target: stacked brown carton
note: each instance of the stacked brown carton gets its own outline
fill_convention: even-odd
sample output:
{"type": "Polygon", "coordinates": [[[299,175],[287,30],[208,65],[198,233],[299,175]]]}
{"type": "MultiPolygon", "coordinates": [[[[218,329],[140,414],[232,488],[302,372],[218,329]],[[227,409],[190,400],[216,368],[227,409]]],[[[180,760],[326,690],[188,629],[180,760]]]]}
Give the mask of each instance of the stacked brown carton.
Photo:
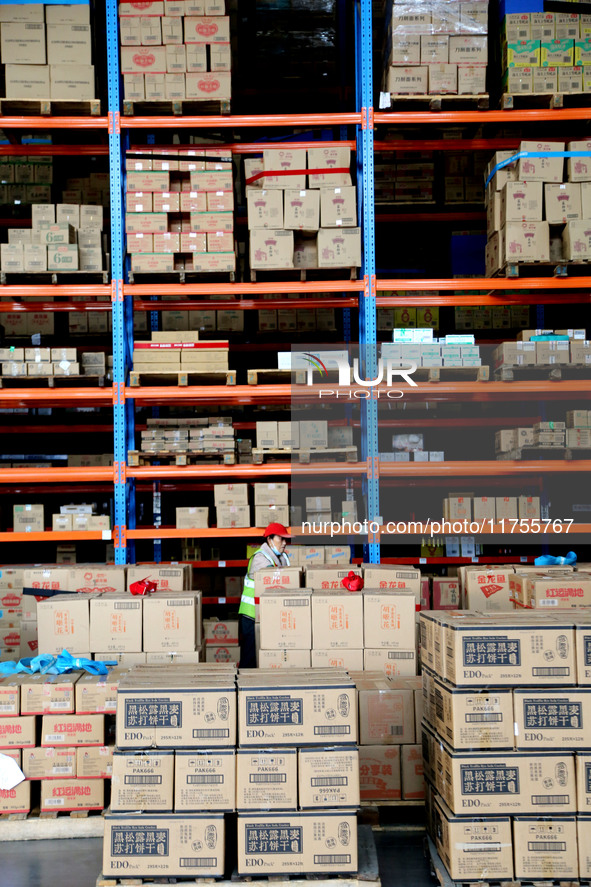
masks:
{"type": "Polygon", "coordinates": [[[566,365],[588,366],[591,362],[591,343],[585,337],[586,333],[584,329],[571,330],[522,330],[518,335],[517,341],[503,342],[493,351],[493,369],[500,372],[518,367],[546,367],[566,365]]]}
{"type": "Polygon", "coordinates": [[[342,586],[342,581],[351,571],[361,576],[362,567],[306,565],[305,588],[300,588],[300,571],[294,567],[278,570],[262,570],[255,574],[255,595],[260,598],[260,639],[259,666],[268,668],[315,667],[337,667],[358,670],[380,671],[389,676],[410,676],[416,674],[416,609],[420,599],[420,571],[363,565],[365,588],[362,593],[351,593],[342,586]]]}
{"type": "Polygon", "coordinates": [[[526,12],[508,14],[504,17],[501,34],[503,65],[503,91],[515,95],[570,93],[587,93],[591,91],[591,44],[589,40],[591,33],[591,23],[588,16],[574,13],[526,12]]]}
{"type": "Polygon", "coordinates": [[[237,808],[238,812],[238,874],[249,875],[254,858],[259,873],[276,875],[324,873],[333,874],[357,871],[357,826],[355,809],[359,804],[359,757],[357,745],[357,695],[354,682],[340,669],[314,670],[294,667],[288,674],[265,670],[241,671],[238,678],[237,808]],[[269,834],[278,829],[278,847],[269,842],[269,834]]]}
{"type": "Polygon", "coordinates": [[[423,745],[430,835],[451,877],[459,880],[553,878],[588,878],[590,867],[588,848],[590,822],[589,811],[589,756],[580,750],[587,742],[582,728],[590,698],[588,658],[591,619],[588,614],[461,614],[428,612],[421,615],[424,705],[423,745]]]}
{"type": "Polygon", "coordinates": [[[224,872],[224,811],[233,811],[235,806],[236,687],[234,667],[217,665],[172,665],[164,671],[159,667],[136,666],[121,680],[117,696],[116,745],[113,761],[111,808],[105,818],[103,876],[118,876],[122,868],[133,877],[152,877],[221,876],[224,872]]]}
{"type": "Polygon", "coordinates": [[[384,49],[384,70],[383,91],[393,95],[435,95],[454,94],[481,95],[486,93],[486,75],[488,56],[488,2],[431,2],[399,3],[392,0],[387,5],[386,17],[387,27],[384,49]]]}
{"type": "Polygon", "coordinates": [[[300,268],[305,269],[355,267],[361,265],[361,239],[357,216],[356,191],[350,176],[350,148],[328,146],[311,149],[271,149],[263,151],[263,162],[245,159],[245,174],[250,242],[250,267],[254,270],[300,268]]]}
{"type": "MultiPolygon", "coordinates": [[[[0,195],[2,204],[33,204],[51,201],[51,187],[53,180],[53,156],[24,156],[10,155],[2,158],[0,165],[0,195]]],[[[26,239],[26,229],[8,229],[9,242],[16,242],[20,238],[26,239]]]]}
{"type": "Polygon", "coordinates": [[[123,75],[125,100],[156,101],[172,100],[229,101],[231,97],[231,50],[230,18],[225,15],[225,0],[166,0],[158,2],[137,2],[133,0],[121,0],[119,5],[121,54],[121,68],[123,75]]]}
{"type": "Polygon", "coordinates": [[[214,500],[216,512],[216,524],[218,528],[251,527],[250,510],[248,499],[248,484],[214,484],[214,500]]]}
{"type": "Polygon", "coordinates": [[[4,4],[0,10],[1,33],[0,42],[1,49],[0,60],[5,66],[5,91],[7,99],[67,100],[76,102],[95,98],[95,86],[94,67],[91,63],[91,43],[90,4],[60,5],[33,3],[27,4],[4,4]]]}
{"type": "Polygon", "coordinates": [[[102,235],[103,221],[103,205],[94,205],[35,203],[32,207],[32,230],[13,229],[18,233],[9,237],[9,243],[1,245],[0,261],[1,269],[6,272],[43,271],[99,271],[103,269],[102,235]]]}
{"type": "MultiPolygon", "coordinates": [[[[517,497],[513,496],[461,496],[454,493],[443,500],[443,515],[444,521],[452,522],[464,522],[463,529],[467,530],[469,522],[480,522],[481,526],[489,526],[489,522],[495,523],[504,520],[537,519],[541,517],[540,497],[536,496],[525,495],[517,497]]],[[[450,532],[456,532],[452,525],[450,532]]]]}
{"type": "MultiPolygon", "coordinates": [[[[509,263],[587,261],[591,256],[591,141],[568,142],[567,151],[581,152],[586,156],[567,158],[567,178],[564,177],[564,158],[555,155],[565,151],[565,142],[535,142],[520,142],[520,152],[547,153],[547,157],[524,157],[495,173],[486,190],[488,241],[486,255],[487,275],[492,275],[509,263]]],[[[510,159],[512,152],[497,152],[489,165],[489,176],[499,162],[510,159]]]]}
{"type": "Polygon", "coordinates": [[[28,813],[31,809],[31,789],[40,781],[40,812],[103,810],[105,781],[111,778],[113,747],[106,745],[106,716],[115,712],[116,692],[121,672],[114,670],[107,675],[94,676],[77,672],[67,675],[22,675],[0,678],[0,753],[13,757],[27,779],[14,788],[0,791],[0,810],[4,813],[28,813]]]}
{"type": "Polygon", "coordinates": [[[359,752],[361,800],[373,802],[404,800],[423,800],[424,794],[422,749],[420,744],[422,713],[422,678],[388,678],[378,672],[349,672],[357,685],[359,709],[359,752]]]}
{"type": "Polygon", "coordinates": [[[589,410],[570,410],[566,415],[566,422],[558,421],[539,422],[532,426],[513,429],[503,429],[495,433],[495,451],[498,459],[506,458],[515,451],[524,447],[539,446],[549,446],[561,448],[578,449],[591,447],[591,422],[589,410]]]}
{"type": "Polygon", "coordinates": [[[138,272],[167,272],[175,270],[189,270],[203,272],[234,272],[235,266],[233,211],[234,207],[232,157],[225,149],[204,147],[199,149],[143,149],[139,152],[128,153],[126,166],[127,170],[126,221],[127,251],[131,256],[131,270],[138,272]]]}
{"type": "MultiPolygon", "coordinates": [[[[238,662],[240,657],[238,626],[238,620],[232,620],[212,618],[203,621],[203,641],[205,649],[205,662],[238,662]]],[[[239,595],[242,589],[240,584],[239,595]]]]}
{"type": "Polygon", "coordinates": [[[0,367],[2,375],[15,377],[22,376],[36,377],[73,376],[104,376],[106,372],[106,357],[105,353],[79,352],[76,348],[46,347],[35,347],[17,348],[13,346],[6,348],[0,348],[0,367]]]}
{"type": "Polygon", "coordinates": [[[229,340],[199,340],[198,332],[162,332],[154,331],[150,341],[138,341],[134,342],[133,359],[134,371],[141,373],[162,373],[199,372],[203,373],[213,370],[228,370],[229,340]]]}

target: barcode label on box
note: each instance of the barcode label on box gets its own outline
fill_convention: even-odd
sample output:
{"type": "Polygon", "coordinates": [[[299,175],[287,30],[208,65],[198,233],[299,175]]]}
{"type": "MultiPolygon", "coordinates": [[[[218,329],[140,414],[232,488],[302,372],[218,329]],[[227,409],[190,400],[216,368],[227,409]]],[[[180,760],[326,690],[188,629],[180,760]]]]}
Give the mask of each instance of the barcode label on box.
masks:
{"type": "Polygon", "coordinates": [[[314,726],[314,735],[349,735],[351,732],[351,727],[348,725],[337,726],[314,726]]]}
{"type": "Polygon", "coordinates": [[[52,769],[52,773],[56,775],[69,775],[73,773],[73,766],[54,766],[52,769]]]}
{"type": "Polygon", "coordinates": [[[466,714],[466,723],[497,723],[502,721],[502,715],[499,713],[483,713],[481,714],[466,714]]]}
{"type": "Polygon", "coordinates": [[[250,774],[249,778],[249,782],[253,784],[281,784],[287,782],[286,774],[276,773],[278,774],[250,774]]]}
{"type": "Polygon", "coordinates": [[[413,659],[415,655],[414,651],[388,651],[388,659],[393,659],[404,660],[413,659]]]}
{"type": "Polygon", "coordinates": [[[544,805],[551,806],[568,805],[570,802],[570,795],[534,795],[532,798],[532,805],[544,805]]]}
{"type": "Polygon", "coordinates": [[[217,858],[180,858],[180,864],[182,868],[209,868],[217,866],[217,858]]]}
{"type": "Polygon", "coordinates": [[[348,854],[314,854],[314,863],[320,865],[343,864],[351,864],[351,856],[348,854]]]}
{"type": "Polygon", "coordinates": [[[193,729],[192,734],[193,738],[208,739],[214,739],[229,738],[229,729],[225,728],[218,728],[216,729],[193,729]]]}
{"type": "Polygon", "coordinates": [[[294,607],[306,607],[310,605],[310,601],[307,599],[287,599],[283,602],[285,606],[294,607]]]}
{"type": "Polygon", "coordinates": [[[114,602],[114,610],[123,610],[140,609],[140,602],[114,602]]]}
{"type": "Polygon", "coordinates": [[[69,700],[53,700],[50,705],[51,711],[62,710],[67,710],[71,709],[72,705],[69,700]]]}
{"type": "Polygon", "coordinates": [[[124,784],[129,785],[158,785],[162,784],[162,776],[158,775],[126,775],[124,778],[124,784]]]}
{"type": "Polygon", "coordinates": [[[532,670],[532,675],[535,676],[547,677],[552,676],[570,676],[570,667],[543,667],[535,668],[535,666],[532,670]]]}
{"type": "Polygon", "coordinates": [[[566,842],[544,842],[540,841],[538,842],[528,842],[528,851],[539,852],[551,852],[555,851],[562,852],[566,851],[566,842]]]}
{"type": "Polygon", "coordinates": [[[209,775],[187,775],[187,785],[220,785],[224,783],[224,777],[220,774],[213,774],[209,775]]]}
{"type": "Polygon", "coordinates": [[[348,784],[348,777],[314,777],[311,781],[312,787],[347,786],[348,784]]]}

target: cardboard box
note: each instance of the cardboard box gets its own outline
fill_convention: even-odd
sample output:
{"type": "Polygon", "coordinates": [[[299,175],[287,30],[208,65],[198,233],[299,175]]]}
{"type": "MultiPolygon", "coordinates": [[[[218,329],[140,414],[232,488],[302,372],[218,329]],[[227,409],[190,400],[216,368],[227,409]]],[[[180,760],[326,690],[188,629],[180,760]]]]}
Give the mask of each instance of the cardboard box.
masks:
{"type": "Polygon", "coordinates": [[[284,221],[283,198],[283,191],[278,189],[272,190],[259,188],[247,191],[248,229],[261,228],[278,228],[283,227],[284,221]]]}
{"type": "Polygon", "coordinates": [[[240,648],[236,645],[227,644],[225,645],[209,645],[206,649],[205,661],[218,663],[229,662],[234,662],[238,663],[240,660],[240,648]]]}
{"type": "Polygon", "coordinates": [[[582,218],[581,197],[581,186],[576,183],[568,183],[564,184],[545,184],[545,213],[547,221],[553,224],[559,224],[582,218]]]}
{"type": "Polygon", "coordinates": [[[153,747],[164,748],[225,747],[234,745],[236,737],[236,697],[234,679],[218,678],[215,684],[206,677],[200,678],[179,676],[173,680],[172,675],[177,666],[168,666],[165,687],[155,681],[126,678],[120,682],[117,704],[117,745],[121,748],[140,748],[153,747]],[[143,710],[146,699],[155,700],[159,707],[159,721],[156,725],[143,710]]]}
{"type": "Polygon", "coordinates": [[[19,716],[20,712],[21,682],[18,676],[4,676],[0,678],[0,716],[5,718],[10,717],[19,716]]]}
{"type": "Polygon", "coordinates": [[[510,520],[517,519],[518,507],[517,497],[496,497],[496,513],[497,521],[504,520],[510,520]]]}
{"type": "Polygon", "coordinates": [[[136,46],[121,46],[121,71],[123,75],[137,73],[148,74],[155,73],[165,75],[167,68],[167,48],[163,46],[137,47],[136,46]]]}
{"type": "MultiPolygon", "coordinates": [[[[550,157],[536,158],[526,157],[518,160],[518,181],[525,181],[562,182],[564,158],[560,157],[550,157]]],[[[520,152],[563,152],[565,147],[563,142],[533,142],[521,141],[520,146],[520,152]]]]}
{"type": "Polygon", "coordinates": [[[513,840],[515,859],[515,877],[524,879],[541,877],[548,878],[565,878],[576,877],[579,870],[577,842],[577,823],[575,817],[562,817],[558,819],[554,816],[545,817],[516,817],[513,821],[513,840]]]}
{"type": "Polygon", "coordinates": [[[507,222],[536,221],[542,221],[543,215],[543,191],[541,182],[507,182],[501,193],[501,224],[507,222]]]}
{"type": "Polygon", "coordinates": [[[445,627],[445,678],[454,685],[476,687],[486,684],[501,686],[521,686],[534,685],[541,677],[548,686],[559,686],[572,683],[575,675],[574,629],[570,625],[562,626],[558,623],[548,623],[532,614],[531,623],[515,622],[509,615],[505,621],[498,614],[481,614],[463,617],[461,624],[453,616],[451,623],[445,627]],[[480,653],[479,647],[486,644],[486,653],[480,653]]]}
{"type": "Polygon", "coordinates": [[[320,192],[320,222],[323,228],[350,227],[356,227],[357,221],[356,188],[341,186],[334,188],[323,187],[320,192]]]}
{"type": "Polygon", "coordinates": [[[108,675],[98,675],[82,674],[76,683],[75,691],[76,701],[76,710],[77,714],[106,713],[115,713],[117,690],[120,677],[120,673],[114,670],[110,670],[108,675]]]}
{"type": "MultiPolygon", "coordinates": [[[[365,648],[364,653],[364,670],[369,671],[382,671],[387,677],[412,676],[416,674],[417,666],[416,649],[396,650],[385,648],[374,649],[370,648],[365,648]]],[[[410,643],[410,638],[407,633],[406,643],[410,643]]]]}
{"type": "Polygon", "coordinates": [[[103,779],[112,777],[113,761],[113,746],[98,746],[94,747],[80,747],[76,749],[76,769],[78,777],[84,779],[103,779]]]}
{"type": "Polygon", "coordinates": [[[214,484],[214,500],[216,508],[223,506],[241,505],[248,506],[248,484],[214,484]]]}
{"type": "Polygon", "coordinates": [[[274,188],[285,190],[304,190],[306,186],[306,175],[304,171],[306,167],[306,151],[297,149],[268,149],[263,152],[263,168],[266,174],[262,180],[262,186],[267,189],[274,188]],[[276,176],[267,174],[278,171],[291,174],[276,176]],[[290,171],[298,171],[292,175],[290,171]]]}
{"type": "Polygon", "coordinates": [[[90,600],[90,644],[91,652],[99,651],[132,652],[142,650],[142,598],[130,599],[129,595],[114,594],[107,596],[90,600]]]}
{"type": "Polygon", "coordinates": [[[58,712],[64,714],[75,712],[75,703],[74,686],[78,676],[33,674],[23,676],[21,680],[21,707],[20,711],[22,715],[48,714],[58,712]]]}
{"type": "Polygon", "coordinates": [[[336,172],[337,169],[348,170],[351,160],[351,152],[349,147],[327,146],[318,148],[309,148],[307,153],[309,169],[328,170],[324,173],[315,173],[309,176],[309,187],[314,188],[329,189],[351,185],[351,177],[349,171],[336,172]]]}
{"type": "Polygon", "coordinates": [[[194,650],[201,645],[201,592],[176,593],[172,598],[169,592],[158,591],[143,600],[143,649],[147,652],[169,651],[173,650],[184,651],[194,650]]]}
{"type": "Polygon", "coordinates": [[[46,36],[45,23],[27,21],[25,22],[4,22],[1,29],[0,44],[1,60],[3,64],[34,65],[46,64],[46,36]]]}
{"type": "Polygon", "coordinates": [[[517,749],[557,748],[568,747],[574,750],[584,747],[587,743],[583,726],[587,721],[591,704],[590,689],[567,689],[558,691],[515,689],[514,694],[515,726],[515,740],[517,749]]]}
{"type": "Polygon", "coordinates": [[[78,715],[60,716],[52,714],[47,714],[42,716],[41,729],[41,747],[100,745],[104,745],[104,715],[78,715]]]}
{"type": "Polygon", "coordinates": [[[297,567],[279,567],[274,569],[265,569],[256,571],[254,575],[255,589],[255,595],[258,595],[269,590],[280,589],[300,590],[301,582],[301,570],[297,567]]]}
{"type": "Polygon", "coordinates": [[[312,643],[314,647],[326,650],[343,649],[360,650],[363,646],[363,596],[344,591],[332,591],[323,594],[317,593],[313,595],[311,600],[312,614],[312,643]]]}
{"type": "Polygon", "coordinates": [[[364,646],[375,649],[382,648],[392,651],[400,651],[408,649],[408,640],[414,631],[415,617],[415,593],[408,591],[374,591],[366,589],[363,593],[364,607],[364,646]]]}
{"type": "Polygon", "coordinates": [[[260,229],[253,229],[250,233],[250,263],[252,269],[263,269],[268,268],[272,269],[293,268],[294,241],[292,231],[273,229],[266,230],[260,229]]]}
{"type": "Polygon", "coordinates": [[[314,684],[313,675],[307,683],[279,672],[270,686],[261,675],[258,685],[238,682],[239,738],[241,746],[263,745],[323,744],[328,740],[334,743],[355,743],[357,738],[357,716],[356,693],[353,683],[337,674],[331,682],[314,684]],[[274,719],[266,705],[276,703],[280,705],[279,720],[274,719]]]}
{"type": "Polygon", "coordinates": [[[41,532],[45,529],[44,524],[44,506],[35,504],[28,504],[24,505],[17,505],[13,506],[13,527],[15,532],[41,532]]]}
{"type": "Polygon", "coordinates": [[[361,265],[361,228],[341,228],[337,233],[334,229],[320,229],[318,233],[318,267],[356,267],[361,265]]]}
{"type": "Polygon", "coordinates": [[[402,745],[401,751],[402,796],[404,800],[423,800],[425,796],[425,789],[422,747],[421,745],[402,745]]]}
{"type": "Polygon", "coordinates": [[[26,779],[62,779],[66,777],[73,778],[77,776],[77,767],[76,748],[34,748],[22,750],[22,769],[26,779]]]}
{"type": "Polygon", "coordinates": [[[62,652],[64,648],[73,654],[88,651],[90,646],[89,598],[75,595],[56,595],[51,598],[38,602],[37,611],[39,643],[39,653],[57,654],[62,652]]]}
{"type": "Polygon", "coordinates": [[[388,67],[386,82],[386,90],[392,94],[419,94],[417,95],[427,94],[428,90],[428,66],[394,67],[388,67]]]}
{"type": "Polygon", "coordinates": [[[193,506],[176,508],[176,527],[180,529],[205,528],[209,526],[209,508],[205,508],[193,506]]]}
{"type": "Polygon", "coordinates": [[[283,814],[271,813],[251,813],[238,816],[238,875],[247,875],[255,864],[259,873],[288,874],[328,872],[332,873],[357,872],[357,826],[355,812],[343,810],[339,811],[283,814]],[[269,848],[268,833],[279,828],[280,845],[278,850],[269,848]],[[281,841],[281,829],[288,830],[289,840],[281,841]],[[333,849],[333,853],[326,853],[327,849],[333,849]]]}
{"type": "Polygon", "coordinates": [[[514,570],[484,566],[467,569],[465,577],[462,606],[466,609],[482,612],[505,612],[513,609],[512,599],[513,595],[510,585],[514,570]]]}
{"type": "Polygon", "coordinates": [[[255,505],[255,526],[263,528],[274,521],[278,522],[284,525],[289,525],[289,505],[255,505]]]}
{"type": "Polygon", "coordinates": [[[388,801],[401,799],[400,746],[385,745],[383,746],[360,746],[359,751],[360,777],[360,796],[362,801],[388,801]]]}
{"type": "Polygon", "coordinates": [[[299,803],[300,809],[315,808],[359,807],[360,801],[360,792],[359,781],[360,769],[358,748],[332,747],[298,750],[298,771],[299,803]]]}
{"type": "Polygon", "coordinates": [[[128,591],[132,583],[143,579],[147,579],[157,582],[158,587],[158,591],[170,591],[175,592],[188,589],[190,582],[190,567],[188,571],[184,565],[161,564],[135,566],[128,566],[126,570],[127,586],[128,591]]]}
{"type": "Polygon", "coordinates": [[[591,225],[588,221],[569,221],[564,229],[562,236],[563,250],[563,256],[568,261],[574,261],[582,259],[587,260],[591,255],[591,225]]]}
{"type": "Polygon", "coordinates": [[[488,878],[513,879],[512,830],[510,817],[492,817],[485,820],[454,816],[441,798],[436,797],[433,809],[437,850],[452,879],[480,880],[488,878]]]}
{"type": "MultiPolygon", "coordinates": [[[[311,595],[309,591],[297,589],[282,594],[275,591],[260,595],[259,607],[261,630],[261,649],[309,649],[311,645],[311,627],[312,623],[311,608],[311,595]]],[[[256,576],[260,575],[261,570],[256,576]]]]}
{"type": "Polygon", "coordinates": [[[572,573],[528,577],[526,585],[526,604],[535,609],[548,608],[565,609],[591,605],[591,575],[583,572],[572,573]]]}
{"type": "Polygon", "coordinates": [[[435,95],[452,94],[457,94],[458,88],[457,84],[458,76],[458,68],[457,64],[429,64],[429,94],[435,95]]]}
{"type": "Polygon", "coordinates": [[[111,809],[114,813],[140,810],[145,811],[169,812],[173,810],[174,766],[174,750],[143,750],[139,752],[124,752],[116,750],[113,756],[113,769],[111,785],[111,809]]]}
{"type": "Polygon", "coordinates": [[[363,670],[363,649],[357,649],[340,648],[331,650],[317,649],[311,650],[311,664],[313,668],[343,668],[349,671],[359,671],[363,670]]]}
{"type": "Polygon", "coordinates": [[[298,799],[298,749],[282,749],[262,748],[255,751],[244,749],[238,749],[236,755],[236,807],[239,811],[271,809],[288,810],[296,810],[298,799]]]}
{"type": "Polygon", "coordinates": [[[249,506],[244,506],[238,505],[236,506],[218,506],[216,510],[217,528],[250,527],[250,510],[249,506]]]}
{"type": "Polygon", "coordinates": [[[175,812],[180,813],[187,811],[233,811],[236,807],[236,753],[234,749],[217,749],[213,751],[195,750],[191,751],[175,750],[175,812]]]}
{"type": "Polygon", "coordinates": [[[433,578],[433,593],[432,608],[435,610],[442,610],[449,609],[454,610],[459,608],[460,604],[460,590],[458,578],[433,578]]]}
{"type": "Polygon", "coordinates": [[[0,718],[0,749],[19,748],[31,748],[35,746],[36,742],[36,718],[33,716],[21,716],[17,717],[6,717],[0,718]]]}
{"type": "Polygon", "coordinates": [[[519,518],[532,519],[539,519],[541,514],[540,509],[540,501],[539,497],[524,496],[520,496],[518,500],[519,514],[519,518]]]}
{"type": "Polygon", "coordinates": [[[415,742],[415,718],[414,691],[401,680],[393,684],[386,678],[372,680],[366,679],[357,682],[360,722],[360,745],[397,745],[415,742]]]}
{"type": "Polygon", "coordinates": [[[5,813],[29,813],[31,809],[30,793],[31,789],[30,782],[24,781],[12,789],[4,789],[0,790],[0,812],[5,813]]]}
{"type": "Polygon", "coordinates": [[[483,690],[477,689],[473,691],[455,690],[434,677],[433,689],[436,711],[436,727],[438,732],[453,749],[471,750],[479,747],[485,749],[512,749],[514,745],[513,695],[511,689],[483,690]]]}
{"type": "Polygon", "coordinates": [[[50,84],[50,99],[55,100],[88,100],[96,98],[94,65],[84,63],[78,64],[60,64],[54,63],[49,66],[50,84]]]}
{"type": "Polygon", "coordinates": [[[277,669],[310,668],[310,650],[274,649],[276,650],[260,650],[258,654],[258,662],[259,668],[277,669]]]}
{"type": "Polygon", "coordinates": [[[6,98],[19,99],[48,99],[50,95],[49,67],[35,64],[26,65],[20,64],[5,64],[5,90],[6,98]]]}
{"type": "Polygon", "coordinates": [[[119,877],[123,867],[127,875],[134,877],[185,877],[191,874],[202,876],[222,876],[224,871],[224,814],[153,814],[146,815],[106,814],[105,819],[105,835],[103,847],[103,875],[119,877]],[[145,848],[150,845],[150,836],[154,832],[157,837],[152,852],[147,853],[145,848]]]}
{"type": "Polygon", "coordinates": [[[396,566],[384,565],[373,565],[363,564],[362,568],[366,589],[371,589],[405,591],[410,591],[414,592],[416,603],[420,598],[420,583],[421,577],[420,570],[409,567],[402,569],[396,566]]]}
{"type": "Polygon", "coordinates": [[[341,567],[329,566],[320,566],[306,567],[305,578],[305,586],[318,592],[321,591],[338,590],[342,588],[342,580],[349,575],[352,570],[356,575],[361,576],[362,572],[359,566],[342,565],[341,567]]]}
{"type": "Polygon", "coordinates": [[[82,66],[89,65],[91,61],[91,31],[90,24],[60,24],[46,23],[47,52],[47,62],[50,66],[57,65],[61,66],[66,65],[82,66]]]}
{"type": "MultiPolygon", "coordinates": [[[[286,229],[302,231],[317,231],[320,225],[320,192],[316,190],[291,190],[285,189],[284,194],[284,220],[283,224],[286,229]]],[[[254,192],[258,194],[262,192],[254,192]]]]}

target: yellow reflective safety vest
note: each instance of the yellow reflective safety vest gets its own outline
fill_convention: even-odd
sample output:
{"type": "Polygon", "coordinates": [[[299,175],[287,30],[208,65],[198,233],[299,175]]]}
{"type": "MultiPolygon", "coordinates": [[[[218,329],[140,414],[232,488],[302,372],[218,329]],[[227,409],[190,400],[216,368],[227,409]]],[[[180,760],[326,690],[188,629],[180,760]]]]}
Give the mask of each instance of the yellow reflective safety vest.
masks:
{"type": "Polygon", "coordinates": [[[260,549],[253,553],[249,560],[247,568],[247,573],[244,580],[239,611],[239,615],[243,615],[254,620],[256,619],[256,603],[254,590],[255,586],[254,580],[249,577],[250,572],[253,559],[257,554],[262,553],[273,567],[279,566],[264,550],[260,549]]]}

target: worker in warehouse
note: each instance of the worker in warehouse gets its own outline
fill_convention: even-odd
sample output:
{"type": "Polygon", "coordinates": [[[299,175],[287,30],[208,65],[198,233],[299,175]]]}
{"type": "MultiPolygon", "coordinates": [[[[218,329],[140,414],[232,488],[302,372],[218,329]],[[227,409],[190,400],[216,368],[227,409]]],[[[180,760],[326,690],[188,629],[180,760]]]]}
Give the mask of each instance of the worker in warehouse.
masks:
{"type": "Polygon", "coordinates": [[[255,622],[256,618],[255,588],[254,573],[272,567],[279,568],[289,566],[290,560],[285,550],[289,536],[288,530],[281,523],[273,522],[266,527],[264,534],[265,540],[261,546],[251,557],[249,561],[243,587],[239,612],[240,668],[256,668],[255,622]]]}

